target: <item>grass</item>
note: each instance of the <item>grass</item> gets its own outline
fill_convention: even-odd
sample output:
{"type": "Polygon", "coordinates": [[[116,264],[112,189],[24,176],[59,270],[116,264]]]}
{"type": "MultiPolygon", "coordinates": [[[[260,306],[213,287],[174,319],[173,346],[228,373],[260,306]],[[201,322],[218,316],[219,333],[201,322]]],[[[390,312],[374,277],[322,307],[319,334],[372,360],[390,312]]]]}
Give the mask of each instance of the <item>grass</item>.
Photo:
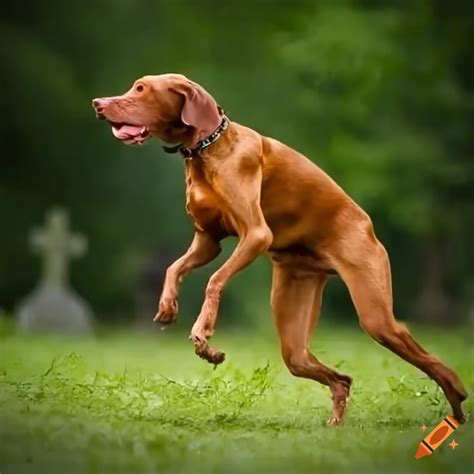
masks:
{"type": "MultiPolygon", "coordinates": [[[[283,368],[275,337],[235,332],[215,336],[214,344],[227,352],[228,360],[215,370],[195,356],[186,337],[174,329],[159,333],[107,332],[85,339],[60,339],[4,333],[0,340],[0,473],[194,473],[198,472],[339,473],[357,472],[414,473],[473,473],[474,430],[471,423],[463,424],[452,437],[460,444],[454,452],[445,442],[432,456],[415,461],[414,454],[423,434],[419,427],[425,423],[431,430],[450,410],[435,384],[418,371],[375,344],[357,329],[323,325],[313,342],[314,352],[324,361],[355,378],[345,426],[334,428],[325,426],[331,406],[328,390],[313,382],[294,378],[283,368]]],[[[458,371],[470,391],[474,386],[472,361],[473,347],[467,332],[420,328],[414,331],[420,341],[458,371]]],[[[464,405],[469,412],[473,409],[472,399],[464,405]]]]}

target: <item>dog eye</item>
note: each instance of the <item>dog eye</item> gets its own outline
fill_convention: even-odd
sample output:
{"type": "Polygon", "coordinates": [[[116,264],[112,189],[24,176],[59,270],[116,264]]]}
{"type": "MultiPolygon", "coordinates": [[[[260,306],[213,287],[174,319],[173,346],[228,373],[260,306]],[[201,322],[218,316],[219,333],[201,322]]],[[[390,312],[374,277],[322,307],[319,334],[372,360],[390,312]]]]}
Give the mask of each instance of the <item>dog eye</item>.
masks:
{"type": "Polygon", "coordinates": [[[143,92],[144,88],[145,87],[141,84],[138,84],[135,89],[136,89],[137,92],[143,92]]]}

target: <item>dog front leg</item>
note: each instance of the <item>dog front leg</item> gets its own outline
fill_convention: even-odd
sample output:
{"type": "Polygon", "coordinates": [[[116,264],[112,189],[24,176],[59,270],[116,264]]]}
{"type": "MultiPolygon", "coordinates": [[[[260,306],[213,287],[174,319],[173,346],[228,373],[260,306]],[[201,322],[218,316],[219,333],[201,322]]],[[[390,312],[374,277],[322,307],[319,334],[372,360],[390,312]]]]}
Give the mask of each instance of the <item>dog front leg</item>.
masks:
{"type": "Polygon", "coordinates": [[[208,346],[208,339],[213,335],[217,318],[220,299],[223,289],[233,276],[252,262],[260,255],[266,252],[273,240],[273,235],[265,220],[260,204],[260,196],[262,177],[262,172],[260,162],[257,157],[251,158],[243,156],[227,160],[220,169],[220,173],[216,176],[212,186],[226,205],[229,220],[232,224],[239,238],[239,243],[230,257],[211,277],[206,288],[205,299],[199,315],[192,329],[190,338],[194,344],[196,354],[211,363],[218,364],[224,360],[225,354],[208,346]]]}
{"type": "Polygon", "coordinates": [[[221,250],[220,244],[213,239],[210,235],[204,232],[196,231],[192,242],[187,252],[167,268],[162,294],[159,303],[159,309],[153,321],[164,324],[168,324],[175,321],[178,313],[178,298],[179,286],[186,275],[192,270],[208,263],[217,257],[221,250]]]}
{"type": "Polygon", "coordinates": [[[195,346],[195,351],[197,355],[211,363],[216,364],[222,363],[226,355],[222,352],[208,346],[208,339],[213,335],[217,318],[220,299],[222,291],[226,285],[235,274],[248,265],[256,258],[260,255],[266,252],[272,241],[272,234],[270,230],[266,225],[254,228],[241,238],[237,247],[229,259],[211,277],[206,288],[205,299],[200,313],[196,321],[193,326],[190,337],[195,346]]]}

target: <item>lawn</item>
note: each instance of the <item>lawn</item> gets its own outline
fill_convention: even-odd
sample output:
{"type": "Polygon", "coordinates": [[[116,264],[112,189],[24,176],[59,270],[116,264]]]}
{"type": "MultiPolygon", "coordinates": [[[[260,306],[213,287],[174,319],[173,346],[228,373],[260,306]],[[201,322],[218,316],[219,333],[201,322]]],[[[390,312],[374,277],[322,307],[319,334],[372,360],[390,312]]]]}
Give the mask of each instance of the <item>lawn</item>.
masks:
{"type": "MultiPolygon", "coordinates": [[[[326,426],[331,404],[327,389],[313,382],[294,378],[288,374],[281,361],[275,336],[226,330],[215,336],[213,343],[227,352],[227,361],[216,370],[196,357],[180,326],[163,332],[152,330],[145,334],[130,330],[100,331],[93,337],[82,339],[63,339],[17,335],[4,330],[0,342],[0,474],[27,473],[194,473],[198,472],[339,473],[361,472],[388,473],[473,473],[474,423],[461,426],[452,437],[460,444],[454,451],[446,442],[431,456],[415,461],[414,454],[423,434],[420,428],[425,423],[431,430],[449,411],[441,392],[422,374],[374,343],[357,328],[322,324],[312,343],[315,354],[324,361],[355,378],[345,425],[335,428],[326,426]]],[[[470,331],[418,328],[413,329],[419,340],[458,371],[470,392],[474,389],[473,348],[470,331]]],[[[473,399],[466,401],[465,408],[472,412],[473,399]]]]}

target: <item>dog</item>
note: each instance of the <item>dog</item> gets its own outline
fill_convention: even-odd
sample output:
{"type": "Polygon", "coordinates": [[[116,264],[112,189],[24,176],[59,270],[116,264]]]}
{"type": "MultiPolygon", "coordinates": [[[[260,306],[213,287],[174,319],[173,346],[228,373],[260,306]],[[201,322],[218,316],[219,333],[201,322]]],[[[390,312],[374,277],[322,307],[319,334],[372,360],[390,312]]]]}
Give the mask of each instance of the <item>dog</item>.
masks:
{"type": "Polygon", "coordinates": [[[196,354],[216,365],[224,360],[224,353],[209,346],[208,342],[214,332],[222,291],[233,276],[263,254],[268,254],[273,266],[271,305],[285,363],[293,375],[318,381],[330,388],[333,404],[329,425],[341,424],[349,395],[352,378],[327,367],[310,352],[309,342],[319,317],[323,291],[330,275],[337,274],[346,283],[358,314],[361,327],[375,340],[424,372],[438,383],[450,404],[455,418],[460,422],[465,421],[461,405],[467,394],[458,376],[435,356],[427,352],[394,317],[390,264],[386,250],[377,239],[369,216],[322,170],[306,157],[282,143],[228,119],[223,110],[203,87],[178,73],[142,77],[123,95],[93,99],[92,104],[98,118],[108,122],[115,137],[125,144],[139,145],[154,137],[174,146],[164,148],[169,152],[180,152],[185,159],[186,189],[186,210],[193,222],[195,233],[189,249],[167,269],[155,321],[165,324],[174,323],[178,312],[178,295],[180,283],[189,272],[210,262],[220,253],[220,241],[228,236],[238,236],[238,244],[230,257],[210,278],[206,288],[204,302],[190,335],[196,354]]]}

